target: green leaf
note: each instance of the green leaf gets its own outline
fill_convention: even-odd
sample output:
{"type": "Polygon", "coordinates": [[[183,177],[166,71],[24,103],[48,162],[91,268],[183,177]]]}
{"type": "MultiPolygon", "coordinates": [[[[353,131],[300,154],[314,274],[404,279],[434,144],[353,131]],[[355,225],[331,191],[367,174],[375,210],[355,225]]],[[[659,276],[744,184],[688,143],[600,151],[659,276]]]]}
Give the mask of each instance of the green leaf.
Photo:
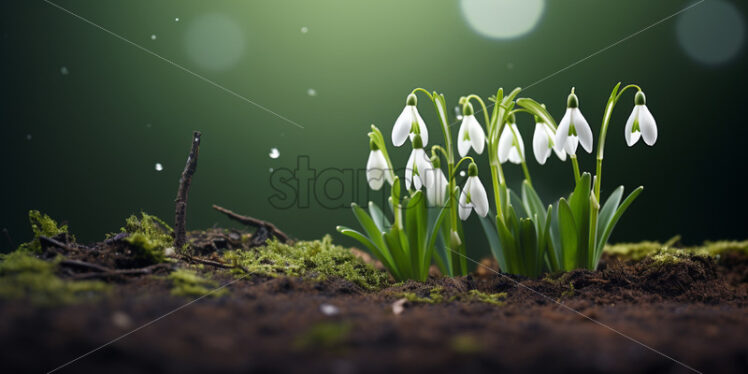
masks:
{"type": "Polygon", "coordinates": [[[525,266],[525,275],[531,277],[536,277],[540,274],[541,257],[542,253],[538,249],[537,235],[534,224],[530,219],[525,218],[520,220],[520,237],[521,249],[524,254],[525,266]]]}
{"type": "Polygon", "coordinates": [[[516,254],[517,251],[515,245],[515,237],[503,221],[497,218],[496,223],[499,241],[504,254],[506,265],[502,270],[508,273],[517,274],[520,272],[519,260],[516,254]]]}
{"type": "Polygon", "coordinates": [[[391,230],[384,235],[384,240],[385,240],[393,258],[396,266],[401,277],[400,280],[409,279],[413,277],[411,270],[408,264],[409,260],[406,255],[407,251],[407,248],[403,248],[403,244],[401,240],[402,231],[395,226],[393,226],[391,230]]]}
{"type": "Polygon", "coordinates": [[[595,268],[597,264],[602,253],[603,249],[609,238],[614,228],[618,221],[628,208],[643,190],[643,186],[640,186],[629,194],[616,211],[605,228],[602,236],[595,251],[595,268]]]}
{"type": "Polygon", "coordinates": [[[382,253],[389,253],[388,249],[380,249],[368,238],[361,233],[357,231],[344,226],[338,226],[337,229],[340,233],[355,239],[365,246],[377,259],[381,261],[394,277],[399,279],[399,273],[397,268],[392,261],[391,257],[385,255],[382,253]]]}
{"type": "Polygon", "coordinates": [[[382,248],[387,248],[385,243],[383,239],[383,232],[379,230],[377,226],[368,214],[360,207],[357,204],[353,203],[352,208],[355,216],[369,238],[377,247],[382,248]]]}
{"type": "Polygon", "coordinates": [[[535,217],[537,214],[536,225],[536,230],[541,231],[541,229],[545,227],[545,217],[547,211],[539,197],[528,181],[524,180],[522,187],[522,202],[525,209],[527,211],[528,217],[535,217]]]}
{"type": "Polygon", "coordinates": [[[577,231],[577,267],[587,267],[589,255],[595,250],[589,244],[590,216],[590,200],[589,200],[591,189],[591,174],[584,172],[574,191],[570,197],[569,203],[574,219],[577,231]]]}
{"type": "Polygon", "coordinates": [[[387,218],[382,211],[374,202],[370,201],[369,204],[369,213],[372,219],[382,233],[383,232],[388,231],[391,226],[391,224],[387,218]]]}
{"type": "Polygon", "coordinates": [[[490,249],[493,255],[497,261],[501,270],[506,271],[507,268],[506,253],[502,247],[497,233],[497,229],[493,220],[489,217],[497,217],[490,212],[484,217],[480,217],[481,226],[489,243],[490,249]]]}
{"type": "Polygon", "coordinates": [[[559,201],[559,213],[558,220],[561,239],[562,252],[563,268],[568,271],[576,268],[577,261],[578,237],[577,239],[578,233],[572,210],[567,202],[563,197],[559,201]]]}
{"type": "Polygon", "coordinates": [[[608,225],[619,205],[624,191],[624,187],[619,185],[606,201],[602,208],[598,217],[596,247],[598,243],[599,244],[603,234],[604,229],[608,225]]]}
{"type": "Polygon", "coordinates": [[[426,249],[427,226],[425,197],[422,191],[418,190],[407,200],[406,209],[406,222],[407,240],[409,244],[409,250],[410,264],[414,274],[422,274],[421,267],[422,262],[421,260],[426,249]]]}
{"type": "Polygon", "coordinates": [[[551,227],[552,217],[554,216],[553,205],[549,205],[545,219],[545,226],[543,230],[543,234],[544,242],[540,245],[548,250],[546,251],[551,271],[561,271],[560,260],[554,246],[553,240],[551,238],[551,227]]]}
{"type": "Polygon", "coordinates": [[[556,123],[553,118],[545,108],[543,108],[541,104],[530,98],[520,98],[516,100],[518,105],[530,111],[535,115],[539,117],[546,123],[550,125],[555,129],[557,127],[556,123]]]}
{"type": "Polygon", "coordinates": [[[426,246],[426,250],[422,259],[421,266],[421,272],[422,270],[421,278],[425,279],[428,275],[428,270],[431,263],[431,257],[439,257],[433,255],[437,239],[439,237],[440,229],[446,216],[447,208],[442,207],[435,221],[431,223],[428,232],[428,240],[426,246]]]}

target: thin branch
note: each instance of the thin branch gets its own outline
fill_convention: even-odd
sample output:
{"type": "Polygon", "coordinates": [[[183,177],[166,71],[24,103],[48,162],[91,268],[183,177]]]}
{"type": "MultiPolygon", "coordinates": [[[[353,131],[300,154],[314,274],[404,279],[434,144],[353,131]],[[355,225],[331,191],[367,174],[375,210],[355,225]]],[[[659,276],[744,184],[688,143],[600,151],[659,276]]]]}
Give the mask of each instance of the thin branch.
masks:
{"type": "Polygon", "coordinates": [[[146,267],[133,269],[126,269],[110,270],[106,272],[102,272],[84,273],[76,274],[71,277],[74,279],[108,278],[112,277],[132,275],[140,275],[151,274],[155,272],[155,270],[170,268],[172,265],[164,263],[158,263],[160,264],[151,265],[146,267]]]}
{"type": "Polygon", "coordinates": [[[216,210],[227,215],[228,217],[241,223],[250,226],[257,228],[259,230],[264,229],[277,238],[282,242],[289,242],[289,236],[279,229],[272,223],[255,218],[238,214],[232,211],[214,204],[212,207],[216,210]]]}
{"type": "Polygon", "coordinates": [[[175,248],[178,250],[182,248],[186,242],[186,214],[188,195],[193,176],[196,170],[199,153],[199,149],[201,133],[196,130],[193,134],[192,146],[183,172],[180,179],[176,200],[175,221],[175,248]]]}
{"type": "Polygon", "coordinates": [[[77,260],[66,259],[59,262],[61,266],[76,267],[91,269],[100,272],[104,272],[104,273],[113,271],[111,269],[95,264],[77,260]]]}

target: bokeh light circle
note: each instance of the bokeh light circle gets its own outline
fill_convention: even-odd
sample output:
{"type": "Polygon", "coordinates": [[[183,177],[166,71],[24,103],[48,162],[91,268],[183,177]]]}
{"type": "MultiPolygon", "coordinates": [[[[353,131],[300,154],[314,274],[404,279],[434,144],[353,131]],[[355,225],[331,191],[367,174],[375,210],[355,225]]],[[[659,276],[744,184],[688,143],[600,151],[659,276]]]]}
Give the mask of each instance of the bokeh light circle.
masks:
{"type": "Polygon", "coordinates": [[[241,57],[245,48],[245,40],[243,32],[236,22],[224,14],[213,13],[200,16],[194,19],[189,25],[185,34],[185,45],[187,53],[192,60],[201,67],[212,70],[226,70],[235,65],[241,57]]]}
{"type": "Polygon", "coordinates": [[[521,36],[531,31],[539,22],[545,7],[545,0],[461,0],[460,5],[463,15],[472,29],[483,36],[495,39],[507,39],[521,36]]]}
{"type": "Polygon", "coordinates": [[[678,41],[688,55],[697,61],[706,64],[719,64],[725,62],[734,57],[743,45],[745,30],[745,24],[739,12],[733,4],[720,0],[711,0],[703,3],[684,13],[679,17],[676,28],[678,41]]]}

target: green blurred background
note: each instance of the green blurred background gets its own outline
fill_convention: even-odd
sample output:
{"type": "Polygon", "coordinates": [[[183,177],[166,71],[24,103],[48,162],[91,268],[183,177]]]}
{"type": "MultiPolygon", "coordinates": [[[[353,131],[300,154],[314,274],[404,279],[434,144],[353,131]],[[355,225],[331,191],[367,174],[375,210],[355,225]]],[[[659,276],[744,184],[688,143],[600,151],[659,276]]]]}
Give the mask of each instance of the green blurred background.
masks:
{"type": "MultiPolygon", "coordinates": [[[[545,103],[559,121],[570,86],[576,86],[582,109],[597,136],[605,102],[616,81],[641,84],[660,128],[657,145],[625,147],[622,128],[633,104],[633,94],[626,95],[615,113],[607,141],[603,186],[605,195],[618,185],[647,187],[613,234],[612,241],[664,240],[681,233],[688,244],[705,240],[745,238],[746,187],[745,174],[746,37],[746,2],[709,0],[613,45],[698,1],[488,0],[439,1],[133,1],[55,0],[56,4],[132,42],[120,39],[44,1],[1,2],[2,87],[0,149],[0,229],[6,228],[15,245],[31,237],[26,211],[35,208],[67,223],[81,241],[94,241],[119,228],[127,215],[143,210],[172,221],[178,179],[195,129],[203,132],[200,161],[189,198],[188,227],[194,229],[233,224],[211,209],[211,203],[271,221],[297,238],[312,239],[331,233],[338,243],[354,244],[334,231],[337,224],[357,226],[347,204],[353,199],[363,202],[365,179],[328,184],[330,195],[343,194],[339,199],[312,200],[308,207],[274,208],[268,200],[276,192],[270,184],[271,169],[295,168],[300,155],[308,155],[312,168],[362,169],[368,156],[367,129],[374,122],[388,135],[409,91],[418,86],[445,93],[450,106],[468,92],[490,97],[500,87],[528,86],[549,76],[522,94],[545,103]],[[303,126],[299,127],[222,90],[132,45],[147,49],[303,126]],[[321,204],[342,206],[328,210],[321,204]],[[268,155],[277,147],[278,158],[268,155]]],[[[531,155],[532,119],[519,117],[530,167],[540,196],[548,202],[572,190],[571,165],[553,158],[541,168],[531,155]]],[[[432,105],[422,96],[419,107],[431,130],[430,145],[442,140],[432,105]]],[[[467,230],[472,256],[487,253],[478,223],[473,216],[467,230]]],[[[521,169],[509,164],[505,168],[511,187],[521,182],[521,169]]],[[[391,148],[396,164],[403,165],[411,149],[391,148]]],[[[580,156],[584,170],[594,168],[593,155],[580,156]]],[[[483,183],[489,184],[487,164],[482,156],[483,183]]],[[[12,246],[1,236],[0,248],[7,251],[12,246]]]]}

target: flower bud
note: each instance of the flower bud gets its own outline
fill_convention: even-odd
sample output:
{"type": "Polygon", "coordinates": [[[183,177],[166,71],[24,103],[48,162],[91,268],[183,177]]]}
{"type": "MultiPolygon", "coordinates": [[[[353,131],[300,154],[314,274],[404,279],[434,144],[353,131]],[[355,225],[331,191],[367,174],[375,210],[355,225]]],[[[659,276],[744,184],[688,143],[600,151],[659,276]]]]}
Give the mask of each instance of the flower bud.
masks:
{"type": "Polygon", "coordinates": [[[430,158],[432,159],[430,159],[433,166],[433,167],[437,169],[440,168],[440,158],[436,155],[435,155],[430,158]]]}
{"type": "Polygon", "coordinates": [[[478,176],[478,169],[477,165],[473,162],[472,161],[468,168],[468,176],[471,177],[478,176]]]}
{"type": "Polygon", "coordinates": [[[578,97],[574,94],[575,89],[573,87],[572,90],[567,99],[567,107],[570,108],[577,108],[579,105],[578,97]]]}
{"type": "Polygon", "coordinates": [[[466,116],[470,116],[474,114],[474,110],[472,105],[470,102],[466,102],[463,106],[463,115],[466,116]]]}
{"type": "Polygon", "coordinates": [[[406,105],[411,106],[416,106],[417,104],[417,98],[415,94],[412,93],[408,95],[406,101],[406,105]]]}
{"type": "Polygon", "coordinates": [[[646,98],[643,92],[642,91],[638,91],[635,96],[634,101],[635,101],[635,105],[645,105],[646,103],[646,98]]]}

